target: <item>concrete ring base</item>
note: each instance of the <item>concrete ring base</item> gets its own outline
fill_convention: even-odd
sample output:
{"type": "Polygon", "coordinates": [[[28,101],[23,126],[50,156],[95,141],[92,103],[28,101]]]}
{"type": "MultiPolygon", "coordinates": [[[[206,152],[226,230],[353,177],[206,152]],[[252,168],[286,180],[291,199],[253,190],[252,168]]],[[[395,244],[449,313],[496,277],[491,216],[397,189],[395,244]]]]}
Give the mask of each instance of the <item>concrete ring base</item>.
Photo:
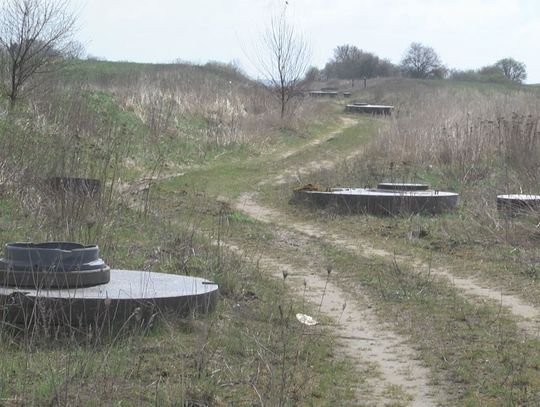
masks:
{"type": "Polygon", "coordinates": [[[73,289],[105,284],[110,281],[110,268],[105,266],[94,269],[66,271],[44,270],[32,270],[34,271],[7,269],[3,268],[0,260],[0,286],[5,286],[21,288],[28,288],[44,290],[49,289],[64,289],[71,288],[73,289]]]}
{"type": "Polygon", "coordinates": [[[95,245],[83,245],[71,242],[49,242],[41,243],[21,242],[7,243],[4,247],[4,258],[0,259],[0,286],[8,286],[44,289],[61,288],[78,288],[107,283],[110,277],[110,269],[99,257],[99,248],[95,245]]]}
{"type": "Polygon", "coordinates": [[[157,313],[172,313],[182,316],[198,313],[209,313],[216,305],[218,294],[218,285],[201,278],[143,271],[119,270],[111,270],[109,283],[91,287],[68,289],[52,289],[42,290],[7,287],[0,287],[0,304],[3,320],[14,324],[43,323],[78,325],[85,325],[99,323],[121,323],[138,315],[157,313]]]}
{"type": "Polygon", "coordinates": [[[505,195],[497,195],[497,207],[498,211],[508,215],[517,215],[528,212],[536,211],[540,211],[540,195],[514,194],[509,194],[505,195]]]}
{"type": "Polygon", "coordinates": [[[305,202],[320,207],[330,207],[339,212],[350,213],[369,213],[377,215],[385,215],[403,213],[418,213],[437,214],[452,209],[457,205],[459,194],[455,193],[439,191],[388,191],[352,188],[334,188],[327,192],[321,191],[298,190],[294,192],[294,199],[301,202],[305,202]]]}

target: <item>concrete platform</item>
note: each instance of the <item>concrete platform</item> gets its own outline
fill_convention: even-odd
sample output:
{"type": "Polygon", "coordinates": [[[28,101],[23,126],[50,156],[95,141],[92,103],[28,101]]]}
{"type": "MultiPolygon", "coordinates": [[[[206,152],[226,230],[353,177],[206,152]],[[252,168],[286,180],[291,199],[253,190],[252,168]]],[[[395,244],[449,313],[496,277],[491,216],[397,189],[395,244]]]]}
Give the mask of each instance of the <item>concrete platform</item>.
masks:
{"type": "Polygon", "coordinates": [[[110,271],[110,281],[105,284],[89,287],[70,289],[33,289],[9,287],[0,287],[0,305],[3,321],[18,324],[40,321],[47,323],[79,325],[98,323],[123,323],[128,319],[144,315],[148,317],[154,313],[172,313],[183,316],[210,312],[216,305],[218,294],[218,285],[201,278],[145,271],[117,270],[110,271]]]}
{"type": "Polygon", "coordinates": [[[353,104],[347,104],[345,108],[346,113],[347,112],[362,113],[378,115],[390,115],[392,110],[394,109],[394,106],[386,105],[379,105],[360,103],[355,103],[353,104]]]}
{"type": "Polygon", "coordinates": [[[325,90],[320,90],[318,91],[309,91],[309,96],[314,97],[336,97],[338,96],[338,92],[337,91],[325,90]]]}
{"type": "Polygon", "coordinates": [[[377,189],[384,190],[410,191],[424,191],[429,190],[429,184],[417,183],[393,182],[383,182],[378,184],[377,189]]]}
{"type": "Polygon", "coordinates": [[[520,194],[507,194],[503,195],[497,195],[497,207],[498,211],[502,212],[509,215],[518,215],[522,213],[536,211],[540,211],[540,195],[520,194]]]}
{"type": "Polygon", "coordinates": [[[459,194],[450,192],[427,190],[418,190],[406,191],[353,188],[333,188],[328,191],[300,190],[294,190],[294,199],[301,202],[305,202],[320,207],[330,207],[339,212],[350,213],[369,213],[379,215],[386,215],[404,213],[418,213],[437,214],[452,209],[457,205],[459,194]]]}

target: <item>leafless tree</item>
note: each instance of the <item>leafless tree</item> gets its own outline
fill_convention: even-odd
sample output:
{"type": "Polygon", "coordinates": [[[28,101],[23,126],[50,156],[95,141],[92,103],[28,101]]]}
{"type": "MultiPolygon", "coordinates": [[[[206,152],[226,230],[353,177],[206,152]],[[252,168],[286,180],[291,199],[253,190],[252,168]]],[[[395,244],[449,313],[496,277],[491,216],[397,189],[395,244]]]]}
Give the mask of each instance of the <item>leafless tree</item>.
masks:
{"type": "Polygon", "coordinates": [[[439,57],[433,48],[417,43],[413,42],[407,51],[401,62],[402,67],[405,73],[414,78],[427,79],[438,79],[443,78],[446,74],[446,70],[439,57]]]}
{"type": "Polygon", "coordinates": [[[308,43],[305,39],[286,18],[286,8],[280,14],[274,13],[263,35],[258,48],[256,65],[259,71],[278,98],[280,103],[281,118],[283,119],[288,112],[289,102],[302,90],[304,83],[303,79],[311,59],[311,52],[308,43]]]}
{"type": "Polygon", "coordinates": [[[346,44],[339,46],[334,49],[334,57],[326,64],[325,69],[326,74],[330,77],[350,80],[353,87],[355,79],[368,78],[379,76],[389,76],[395,72],[397,68],[388,61],[380,59],[379,57],[369,52],[364,51],[353,45],[346,44]]]}
{"type": "Polygon", "coordinates": [[[78,43],[74,41],[74,35],[76,31],[76,17],[70,10],[68,0],[4,0],[0,9],[0,68],[1,90],[4,95],[8,97],[12,108],[21,96],[38,84],[37,78],[58,69],[66,59],[78,50],[78,43]]]}
{"type": "Polygon", "coordinates": [[[526,67],[524,63],[518,61],[512,58],[505,58],[496,62],[494,66],[500,70],[504,76],[505,79],[516,82],[520,83],[524,81],[527,77],[526,67]]]}

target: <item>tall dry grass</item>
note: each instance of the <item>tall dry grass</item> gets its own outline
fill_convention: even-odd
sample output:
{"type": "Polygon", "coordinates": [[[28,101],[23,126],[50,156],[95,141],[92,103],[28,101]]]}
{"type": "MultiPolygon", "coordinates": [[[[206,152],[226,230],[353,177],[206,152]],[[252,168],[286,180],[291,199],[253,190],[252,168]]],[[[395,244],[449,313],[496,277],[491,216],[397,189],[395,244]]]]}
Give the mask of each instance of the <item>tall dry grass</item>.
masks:
{"type": "MultiPolygon", "coordinates": [[[[218,156],[230,148],[267,143],[271,133],[278,127],[302,128],[316,117],[319,106],[310,100],[298,99],[297,114],[284,123],[279,120],[279,103],[263,86],[248,79],[234,67],[216,63],[199,66],[187,64],[150,65],[87,62],[57,76],[48,78],[47,82],[9,114],[7,109],[0,111],[0,182],[18,203],[21,213],[33,222],[35,230],[49,231],[47,238],[91,241],[100,240],[116,222],[116,208],[122,204],[122,194],[126,189],[117,187],[140,178],[151,180],[157,179],[165,172],[175,173],[194,163],[218,156]],[[89,205],[66,205],[65,199],[57,199],[45,188],[48,178],[57,176],[98,179],[103,187],[97,203],[89,205]]],[[[150,190],[150,180],[146,190],[150,190]]]]}
{"type": "MultiPolygon", "coordinates": [[[[301,399],[313,380],[309,373],[314,359],[308,346],[283,350],[281,340],[293,345],[300,340],[308,342],[298,327],[278,329],[289,322],[275,318],[276,290],[257,273],[223,251],[216,253],[195,230],[200,219],[183,218],[177,225],[149,210],[144,216],[135,210],[118,185],[133,176],[131,165],[144,168],[144,176],[160,173],[174,143],[188,141],[200,147],[200,156],[208,150],[256,142],[265,131],[279,125],[277,105],[265,89],[238,77],[192,67],[158,67],[128,69],[116,74],[100,74],[86,80],[75,77],[61,78],[44,92],[32,95],[14,112],[0,111],[0,195],[1,217],[8,216],[11,230],[0,229],[3,240],[68,240],[98,244],[107,263],[120,268],[150,268],[154,270],[204,276],[217,281],[222,291],[221,307],[216,316],[200,321],[168,319],[150,327],[149,321],[138,321],[136,313],[126,325],[110,330],[97,326],[68,327],[41,321],[26,327],[11,327],[8,321],[0,321],[0,339],[5,359],[0,367],[0,398],[12,404],[61,405],[83,404],[89,400],[108,403],[128,398],[135,404],[149,400],[156,405],[210,405],[227,394],[234,402],[237,392],[252,403],[274,404],[278,393],[301,399]],[[101,192],[92,198],[74,192],[51,189],[48,179],[57,176],[91,178],[101,181],[101,192]],[[289,381],[285,390],[276,379],[292,365],[299,365],[297,374],[288,374],[289,381]]],[[[287,125],[298,126],[312,117],[316,105],[301,104],[298,115],[287,125]]]]}
{"type": "Polygon", "coordinates": [[[379,153],[398,162],[407,162],[455,167],[461,171],[461,180],[465,182],[471,171],[507,166],[517,170],[527,170],[527,176],[535,175],[531,171],[537,164],[537,158],[540,151],[539,123],[540,111],[540,98],[536,93],[518,92],[507,93],[495,92],[488,93],[472,90],[445,88],[419,94],[398,106],[398,115],[384,126],[373,148],[379,153]]]}
{"type": "Polygon", "coordinates": [[[407,80],[384,80],[375,84],[358,97],[379,102],[391,103],[396,106],[393,116],[380,122],[378,133],[365,148],[359,159],[343,163],[332,171],[324,171],[310,179],[321,184],[363,187],[372,186],[383,180],[393,181],[426,182],[436,189],[460,192],[460,204],[454,216],[436,221],[415,217],[409,219],[410,228],[430,228],[430,234],[445,242],[450,241],[471,245],[511,244],[532,247],[540,235],[538,231],[539,218],[537,214],[509,219],[499,215],[495,198],[500,194],[540,194],[540,93],[533,89],[480,86],[465,87],[445,82],[430,83],[407,80]]]}
{"type": "MultiPolygon", "coordinates": [[[[197,143],[203,149],[228,147],[245,143],[255,143],[271,130],[277,127],[301,128],[305,123],[314,119],[316,105],[307,99],[296,99],[295,114],[287,118],[285,124],[280,117],[279,104],[275,96],[266,87],[248,78],[234,66],[217,63],[211,63],[201,66],[184,63],[180,64],[140,66],[131,64],[113,74],[89,76],[87,81],[80,83],[80,76],[74,76],[68,86],[80,85],[87,89],[105,91],[113,94],[115,100],[122,109],[133,113],[149,128],[152,135],[168,136],[170,140],[184,139],[197,143]]],[[[151,141],[160,142],[155,137],[151,141]]]]}

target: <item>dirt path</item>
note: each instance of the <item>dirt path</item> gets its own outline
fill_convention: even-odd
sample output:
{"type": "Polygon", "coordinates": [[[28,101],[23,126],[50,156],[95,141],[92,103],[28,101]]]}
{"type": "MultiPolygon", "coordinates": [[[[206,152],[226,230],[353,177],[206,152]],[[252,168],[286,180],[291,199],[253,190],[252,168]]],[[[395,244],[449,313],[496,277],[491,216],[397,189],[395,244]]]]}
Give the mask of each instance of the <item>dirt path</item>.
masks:
{"type": "MultiPolygon", "coordinates": [[[[336,165],[335,161],[327,160],[315,160],[305,164],[304,164],[295,168],[291,167],[283,170],[280,175],[269,180],[264,180],[259,182],[258,186],[262,186],[271,182],[272,184],[277,185],[284,184],[291,181],[291,179],[300,182],[302,176],[305,176],[317,170],[326,169],[330,169],[336,165]]],[[[317,146],[341,133],[346,129],[355,125],[358,124],[358,120],[347,117],[342,117],[342,124],[338,129],[328,133],[324,136],[316,139],[305,145],[301,148],[291,150],[281,155],[281,159],[286,159],[307,149],[317,146]]]]}
{"type": "MultiPolygon", "coordinates": [[[[230,242],[224,244],[232,251],[257,261],[258,266],[277,278],[283,278],[283,270],[288,272],[287,284],[299,297],[303,296],[317,307],[320,313],[329,317],[334,321],[341,352],[355,363],[359,372],[369,370],[370,374],[364,375],[366,380],[356,391],[358,404],[369,406],[398,405],[419,406],[437,406],[445,403],[447,397],[440,387],[430,384],[429,370],[421,364],[417,354],[406,342],[404,338],[394,333],[391,328],[378,318],[368,297],[359,291],[353,296],[344,291],[337,282],[340,277],[335,273],[330,279],[312,272],[310,269],[296,267],[277,257],[274,253],[266,255],[247,253],[245,249],[230,242]]],[[[261,221],[277,224],[282,214],[275,210],[258,205],[255,200],[255,194],[245,194],[235,206],[261,221]]],[[[289,178],[297,174],[304,175],[325,165],[330,168],[336,164],[331,161],[313,161],[299,168],[286,170],[271,182],[289,182],[289,178]]],[[[143,179],[118,187],[124,192],[135,194],[147,188],[148,184],[183,175],[183,173],[172,173],[143,179]]],[[[283,160],[305,149],[316,146],[357,123],[354,119],[344,118],[341,128],[307,144],[300,150],[290,151],[282,155],[283,160]]],[[[296,224],[295,229],[309,236],[324,236],[318,230],[310,225],[302,225],[296,224]]],[[[335,243],[346,246],[347,242],[334,239],[335,243]]],[[[359,154],[353,152],[350,157],[359,154]]]]}
{"type": "MultiPolygon", "coordinates": [[[[304,292],[304,279],[309,287],[308,299],[318,305],[324,291],[324,299],[320,311],[336,321],[342,352],[357,363],[358,371],[366,370],[367,362],[375,364],[378,375],[369,374],[369,398],[363,388],[358,388],[358,402],[369,405],[398,405],[426,406],[444,404],[450,399],[439,387],[430,384],[428,369],[421,365],[415,352],[403,338],[393,332],[391,327],[379,320],[371,306],[368,298],[360,291],[353,297],[340,287],[339,276],[335,276],[327,283],[325,276],[318,275],[308,268],[295,267],[281,258],[277,252],[258,256],[259,266],[278,278],[282,278],[282,271],[286,269],[290,277],[287,284],[301,297],[304,292]]],[[[507,294],[496,288],[484,286],[474,279],[455,276],[443,267],[432,267],[410,256],[397,256],[357,236],[352,237],[330,232],[313,222],[299,222],[288,219],[287,214],[258,203],[256,191],[242,194],[233,206],[258,220],[290,232],[298,246],[299,251],[303,250],[301,236],[319,239],[355,254],[367,257],[381,256],[408,264],[419,270],[428,268],[433,276],[447,280],[463,293],[474,298],[493,300],[509,308],[510,312],[518,318],[520,327],[533,335],[538,333],[540,314],[538,310],[514,295],[507,294]]],[[[289,183],[322,168],[331,168],[338,163],[332,160],[315,160],[293,167],[284,168],[279,175],[262,181],[257,185],[289,183]]],[[[303,149],[317,146],[358,122],[347,118],[340,129],[305,144],[303,149]]],[[[286,159],[293,156],[303,150],[297,149],[281,154],[280,159],[286,159]]],[[[229,248],[239,253],[245,253],[245,249],[229,243],[229,248]]],[[[351,159],[361,154],[363,150],[359,149],[350,153],[345,159],[351,159]]]]}
{"type": "Polygon", "coordinates": [[[348,117],[341,117],[342,125],[338,129],[331,132],[327,133],[322,137],[316,139],[306,144],[299,148],[289,150],[280,155],[280,159],[286,159],[305,150],[316,146],[320,144],[329,140],[335,136],[339,134],[345,129],[354,125],[358,124],[358,120],[348,117]]]}
{"type": "MultiPolygon", "coordinates": [[[[311,223],[284,222],[291,227],[309,236],[325,239],[337,246],[367,257],[373,256],[392,257],[399,261],[407,262],[418,269],[429,270],[432,275],[449,281],[462,292],[472,297],[488,299],[497,302],[503,306],[508,307],[511,313],[518,318],[518,326],[529,334],[536,336],[540,335],[540,310],[518,297],[504,292],[504,290],[496,287],[488,287],[484,284],[472,278],[465,278],[454,275],[448,270],[443,267],[433,267],[415,259],[405,256],[398,256],[383,249],[374,247],[369,241],[359,238],[353,239],[328,232],[311,223]]],[[[256,193],[244,193],[237,202],[242,211],[259,220],[269,223],[283,224],[284,215],[278,211],[258,204],[256,200],[256,193]]],[[[338,163],[334,161],[327,161],[313,160],[298,167],[285,169],[281,174],[273,179],[265,180],[261,185],[270,183],[277,184],[283,184],[298,180],[299,176],[306,175],[318,169],[330,169],[338,163]]],[[[357,123],[351,118],[344,118],[344,123],[341,129],[330,133],[332,137],[344,129],[357,123]]],[[[356,157],[362,153],[362,148],[350,153],[344,160],[349,160],[356,157]]]]}
{"type": "MultiPolygon", "coordinates": [[[[429,371],[419,363],[414,351],[391,328],[381,323],[371,308],[368,298],[361,291],[353,298],[331,281],[326,288],[325,301],[320,310],[336,321],[345,354],[350,355],[357,363],[359,372],[365,369],[365,361],[375,362],[381,375],[371,382],[374,396],[369,402],[379,405],[393,402],[385,396],[393,385],[405,392],[405,400],[399,401],[414,406],[425,406],[441,404],[448,399],[439,388],[429,385],[429,371]],[[343,303],[347,304],[343,311],[343,303]]],[[[448,270],[442,267],[433,267],[409,256],[398,256],[384,249],[375,247],[367,240],[357,237],[352,238],[327,231],[314,223],[293,221],[284,214],[274,208],[267,207],[257,202],[257,192],[250,192],[242,195],[234,204],[236,208],[260,221],[313,238],[317,238],[353,253],[368,257],[378,256],[395,259],[410,265],[419,270],[428,271],[437,278],[447,280],[462,293],[475,300],[486,299],[496,302],[507,308],[518,319],[518,326],[529,334],[538,335],[540,328],[540,311],[515,295],[508,294],[499,288],[489,287],[474,279],[455,276],[448,270]]],[[[293,277],[295,291],[302,296],[304,278],[311,289],[310,298],[315,302],[320,298],[326,282],[324,278],[304,269],[300,269],[266,255],[260,258],[260,263],[272,274],[280,278],[283,268],[293,277]]],[[[285,168],[279,176],[261,182],[259,186],[270,183],[283,184],[293,181],[298,181],[300,177],[322,168],[331,168],[338,163],[332,161],[315,160],[294,168],[285,168]]],[[[350,159],[361,154],[361,150],[351,152],[346,159],[350,159]]],[[[345,127],[354,123],[344,123],[345,127]]],[[[291,157],[292,153],[283,157],[291,157]]]]}
{"type": "MultiPolygon", "coordinates": [[[[321,304],[320,311],[335,320],[343,353],[357,364],[359,372],[365,370],[367,364],[374,364],[378,374],[367,375],[369,386],[372,390],[368,398],[365,389],[357,389],[358,401],[365,405],[391,405],[432,406],[443,404],[447,397],[439,387],[431,385],[429,379],[429,370],[420,364],[418,355],[406,342],[404,338],[394,333],[390,327],[380,321],[373,310],[368,297],[359,290],[354,297],[344,291],[332,280],[340,277],[334,276],[331,281],[307,269],[292,266],[274,254],[258,255],[259,266],[278,278],[282,278],[282,273],[285,269],[290,276],[291,287],[300,297],[305,293],[304,280],[309,288],[308,297],[313,303],[318,304],[324,292],[324,300],[321,304]]],[[[262,222],[271,223],[282,228],[292,228],[296,234],[301,233],[308,236],[327,239],[340,246],[351,250],[356,248],[357,244],[335,236],[328,236],[313,225],[296,223],[289,225],[283,223],[284,215],[275,209],[262,206],[256,202],[256,193],[251,192],[243,195],[233,206],[262,222]]],[[[280,175],[268,181],[262,181],[259,186],[269,182],[276,184],[290,182],[291,178],[299,178],[317,169],[333,167],[337,162],[315,160],[294,168],[284,169],[280,175]]],[[[356,120],[346,119],[341,129],[309,144],[314,146],[356,124],[356,120]]],[[[386,255],[386,253],[363,245],[365,252],[369,249],[371,255],[386,255]]],[[[354,151],[346,158],[350,159],[361,153],[361,151],[354,151]]],[[[234,251],[242,253],[243,249],[236,246],[230,246],[234,251]]],[[[287,158],[298,152],[282,155],[287,158]]],[[[301,239],[294,239],[296,243],[301,243],[301,239]]]]}
{"type": "Polygon", "coordinates": [[[274,209],[266,207],[256,202],[256,193],[247,193],[242,195],[237,204],[239,209],[260,221],[289,227],[308,236],[319,238],[331,243],[336,246],[354,253],[367,257],[377,256],[394,258],[398,261],[410,264],[417,269],[429,270],[433,276],[446,279],[463,293],[473,297],[492,300],[508,308],[513,315],[517,317],[518,326],[529,334],[537,337],[540,333],[540,311],[517,296],[505,293],[502,289],[485,286],[481,283],[472,278],[465,278],[456,276],[442,267],[433,267],[413,258],[401,255],[396,255],[383,249],[375,247],[365,240],[358,237],[353,239],[335,234],[324,230],[314,224],[302,222],[291,222],[287,220],[285,215],[274,209]]]}
{"type": "Polygon", "coordinates": [[[320,309],[320,313],[330,317],[336,322],[335,329],[340,346],[339,350],[355,364],[358,372],[372,370],[367,379],[367,384],[355,390],[358,404],[376,406],[389,405],[432,406],[440,405],[444,397],[441,390],[429,384],[429,370],[421,365],[413,350],[398,336],[380,322],[372,308],[370,300],[360,292],[353,297],[342,290],[334,281],[340,277],[336,274],[322,275],[309,270],[293,266],[279,259],[267,255],[249,254],[237,246],[228,244],[229,249],[257,263],[260,268],[277,278],[283,278],[283,271],[288,273],[286,284],[299,298],[303,297],[320,309]]]}

